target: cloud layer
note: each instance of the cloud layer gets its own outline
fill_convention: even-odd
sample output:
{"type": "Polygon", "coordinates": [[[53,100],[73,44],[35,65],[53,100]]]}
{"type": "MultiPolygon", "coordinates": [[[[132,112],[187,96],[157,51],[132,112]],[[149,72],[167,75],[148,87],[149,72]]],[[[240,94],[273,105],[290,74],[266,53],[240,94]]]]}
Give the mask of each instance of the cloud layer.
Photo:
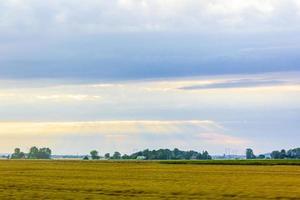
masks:
{"type": "MultiPolygon", "coordinates": [[[[92,143],[78,148],[83,149],[94,148],[91,140],[97,139],[99,146],[104,146],[108,143],[116,145],[118,149],[127,152],[133,148],[137,149],[146,148],[172,148],[179,147],[187,149],[192,148],[200,149],[208,145],[240,145],[248,142],[244,139],[225,134],[223,127],[212,121],[152,121],[101,121],[79,122],[0,122],[0,135],[7,140],[12,139],[16,142],[9,148],[13,148],[13,145],[20,145],[24,146],[21,141],[25,138],[32,138],[33,142],[41,143],[45,138],[58,143],[64,142],[65,138],[69,138],[67,143],[76,143],[77,138],[81,137],[85,143],[90,142],[92,143]]],[[[61,150],[61,146],[49,143],[57,150],[61,150]]],[[[74,150],[70,149],[68,153],[74,153],[74,150]]],[[[111,147],[106,151],[114,151],[111,147]]],[[[7,142],[1,145],[7,146],[7,142]]]]}
{"type": "Polygon", "coordinates": [[[45,78],[114,80],[137,79],[164,77],[177,77],[212,74],[256,73],[280,71],[294,71],[300,69],[299,53],[300,30],[298,21],[300,20],[299,10],[299,2],[295,0],[251,0],[205,0],[201,1],[187,0],[113,0],[109,1],[99,0],[75,0],[71,1],[63,0],[44,1],[32,0],[25,1],[19,0],[0,1],[0,79],[15,78],[45,78]]]}
{"type": "Polygon", "coordinates": [[[0,15],[2,31],[17,30],[21,29],[30,32],[38,32],[42,29],[47,32],[56,32],[57,30],[65,32],[97,33],[102,32],[118,32],[122,31],[126,32],[147,31],[210,31],[216,27],[229,31],[233,30],[238,32],[242,29],[261,31],[270,31],[286,29],[292,29],[299,28],[296,22],[300,19],[300,3],[296,0],[268,0],[264,1],[256,0],[249,1],[243,0],[229,0],[225,1],[219,0],[204,0],[200,1],[188,0],[183,1],[179,0],[113,0],[109,1],[101,0],[75,0],[71,1],[61,0],[46,1],[30,0],[26,1],[18,0],[7,0],[0,3],[0,15]]]}
{"type": "Polygon", "coordinates": [[[76,146],[78,153],[88,152],[91,148],[98,148],[109,151],[118,149],[127,152],[142,148],[179,147],[187,149],[198,148],[204,148],[214,153],[223,153],[225,148],[231,148],[242,154],[245,148],[251,146],[263,152],[274,149],[296,145],[298,136],[299,124],[298,122],[300,106],[299,104],[300,94],[299,73],[274,73],[268,74],[195,77],[184,78],[109,82],[84,82],[71,81],[57,82],[53,80],[13,80],[0,82],[0,135],[5,138],[0,146],[4,151],[8,151],[16,145],[21,144],[25,147],[31,145],[50,145],[59,152],[76,153],[69,150],[76,146]]]}
{"type": "MultiPolygon", "coordinates": [[[[197,148],[202,145],[208,150],[219,153],[239,139],[251,138],[250,144],[262,150],[276,149],[298,145],[299,116],[300,26],[300,4],[298,0],[112,0],[45,0],[6,0],[0,2],[0,117],[1,124],[0,132],[7,135],[0,146],[5,151],[18,141],[28,145],[41,144],[52,145],[62,152],[68,152],[73,147],[77,147],[79,153],[98,147],[106,149],[127,149],[133,147],[156,147],[171,143],[184,148],[197,148]],[[213,122],[222,126],[224,131],[214,127],[212,131],[205,131],[203,121],[213,122]],[[205,146],[208,141],[217,143],[221,141],[232,141],[228,143],[205,146]],[[116,142],[119,135],[127,142],[116,142]],[[190,120],[200,122],[194,125],[190,120]],[[35,133],[32,137],[24,136],[35,133]],[[9,125],[7,121],[15,122],[9,125]],[[21,121],[27,121],[24,125],[21,121]]],[[[241,154],[246,147],[240,145],[241,154]]]]}

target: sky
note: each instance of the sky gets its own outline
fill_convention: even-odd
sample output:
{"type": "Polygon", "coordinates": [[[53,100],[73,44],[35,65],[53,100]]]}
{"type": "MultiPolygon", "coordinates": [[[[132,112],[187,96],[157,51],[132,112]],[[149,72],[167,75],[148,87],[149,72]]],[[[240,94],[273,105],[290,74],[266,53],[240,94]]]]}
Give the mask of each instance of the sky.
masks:
{"type": "Polygon", "coordinates": [[[246,148],[251,147],[258,153],[266,153],[276,149],[298,147],[300,122],[300,2],[296,0],[154,0],[45,0],[6,0],[0,2],[0,153],[11,153],[15,147],[21,147],[25,152],[33,145],[50,147],[54,154],[88,154],[91,149],[98,149],[100,154],[117,151],[124,153],[131,153],[141,149],[176,148],[187,150],[207,150],[212,154],[244,154],[246,148]]]}

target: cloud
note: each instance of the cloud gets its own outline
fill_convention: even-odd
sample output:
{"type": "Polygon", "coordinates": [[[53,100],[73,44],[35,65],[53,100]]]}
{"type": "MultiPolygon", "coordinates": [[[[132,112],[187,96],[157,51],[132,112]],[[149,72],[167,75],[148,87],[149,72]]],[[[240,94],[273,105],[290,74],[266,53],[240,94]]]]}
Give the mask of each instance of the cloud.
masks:
{"type": "Polygon", "coordinates": [[[102,97],[98,95],[80,94],[65,94],[61,93],[51,94],[45,94],[45,92],[37,91],[39,92],[30,93],[26,93],[20,94],[19,92],[15,92],[11,91],[13,92],[0,92],[0,101],[4,101],[6,100],[10,101],[13,100],[20,99],[25,102],[50,102],[63,103],[87,101],[88,102],[95,101],[99,101],[103,98],[102,97]]]}
{"type": "Polygon", "coordinates": [[[289,84],[283,81],[278,81],[258,80],[249,80],[245,79],[243,80],[234,80],[221,82],[217,83],[202,85],[194,85],[180,88],[178,89],[188,90],[192,90],[211,89],[217,89],[236,88],[252,88],[267,87],[282,86],[287,84],[289,84]]]}
{"type": "Polygon", "coordinates": [[[123,80],[166,77],[178,77],[208,74],[253,73],[295,70],[299,70],[299,37],[300,27],[299,2],[295,0],[250,0],[204,0],[200,1],[190,0],[113,0],[109,1],[101,0],[55,0],[49,1],[28,0],[24,1],[16,0],[0,1],[0,79],[15,78],[23,79],[44,78],[115,80],[123,80]]]}
{"type": "Polygon", "coordinates": [[[99,149],[103,151],[118,150],[129,153],[144,148],[153,148],[178,147],[184,149],[209,150],[213,152],[223,153],[224,148],[235,146],[243,154],[244,148],[250,144],[254,148],[259,148],[259,143],[266,143],[263,150],[276,149],[284,140],[291,145],[297,141],[289,138],[297,138],[300,91],[299,80],[299,72],[291,73],[272,73],[262,74],[209,76],[128,81],[89,81],[65,80],[64,82],[52,80],[17,80],[1,81],[0,88],[0,122],[0,134],[2,139],[0,145],[0,151],[5,152],[12,150],[15,146],[26,147],[33,145],[50,146],[58,152],[71,152],[75,147],[79,153],[88,152],[92,149],[99,149]],[[194,86],[201,87],[197,89],[181,89],[194,86]],[[210,119],[205,121],[199,119],[210,119]],[[96,96],[100,98],[93,99],[96,96]]]}
{"type": "MultiPolygon", "coordinates": [[[[29,80],[1,81],[0,90],[0,102],[4,103],[30,103],[57,105],[56,103],[68,106],[72,103],[100,107],[100,105],[113,109],[113,105],[118,106],[118,105],[139,107],[139,105],[148,106],[152,104],[159,105],[169,104],[175,100],[170,100],[171,94],[174,99],[182,98],[181,102],[192,102],[190,93],[208,94],[206,98],[220,95],[222,96],[226,91],[237,92],[249,95],[250,100],[252,94],[258,93],[262,91],[268,92],[271,96],[278,92],[287,93],[296,92],[300,90],[299,72],[294,72],[290,73],[272,73],[249,75],[234,75],[212,76],[189,77],[183,78],[155,79],[131,81],[122,81],[100,82],[96,81],[78,82],[69,81],[62,82],[53,80],[29,80]],[[182,99],[185,95],[186,99],[182,99]],[[214,89],[214,92],[209,91],[214,89]]],[[[215,102],[215,100],[212,101],[207,99],[206,101],[215,102]]],[[[195,94],[191,95],[196,98],[195,94]]]]}
{"type": "Polygon", "coordinates": [[[299,72],[295,72],[289,73],[270,73],[250,75],[233,75],[213,76],[191,77],[183,79],[170,79],[167,81],[163,81],[159,80],[146,82],[142,84],[145,90],[150,91],[162,91],[187,90],[199,90],[220,89],[218,90],[227,89],[244,89],[246,88],[259,90],[260,89],[293,89],[298,90],[300,86],[300,81],[298,77],[299,72]]]}
{"type": "Polygon", "coordinates": [[[37,136],[42,137],[66,137],[72,135],[80,135],[88,137],[92,135],[100,135],[107,138],[116,140],[120,142],[125,139],[142,140],[146,140],[146,138],[158,138],[162,140],[168,139],[171,141],[181,139],[188,141],[199,140],[199,142],[205,142],[213,144],[226,144],[237,145],[246,143],[246,140],[233,136],[228,135],[224,133],[224,128],[215,122],[211,121],[188,120],[176,121],[159,121],[139,120],[133,121],[96,121],[74,122],[0,122],[0,134],[3,138],[7,136],[12,137],[22,136],[31,137],[37,136]]]}
{"type": "Polygon", "coordinates": [[[42,100],[47,100],[60,102],[63,101],[93,101],[101,99],[101,97],[97,95],[93,95],[77,94],[66,94],[62,95],[38,95],[34,97],[34,98],[42,100]]]}
{"type": "Polygon", "coordinates": [[[290,25],[300,19],[299,14],[300,6],[298,0],[269,0],[265,1],[255,0],[250,1],[244,0],[205,0],[201,1],[187,0],[183,1],[179,0],[114,0],[110,1],[100,0],[75,0],[71,1],[61,0],[44,1],[30,0],[26,1],[14,0],[1,1],[0,8],[0,15],[2,31],[21,29],[34,32],[43,29],[48,32],[52,32],[56,30],[71,32],[76,31],[87,33],[112,32],[119,31],[127,32],[146,31],[174,31],[191,30],[189,31],[211,30],[217,27],[229,30],[239,30],[245,28],[249,30],[254,27],[257,30],[266,30],[291,29],[298,27],[296,23],[291,26],[290,25]],[[280,27],[276,26],[280,23],[280,27]]]}

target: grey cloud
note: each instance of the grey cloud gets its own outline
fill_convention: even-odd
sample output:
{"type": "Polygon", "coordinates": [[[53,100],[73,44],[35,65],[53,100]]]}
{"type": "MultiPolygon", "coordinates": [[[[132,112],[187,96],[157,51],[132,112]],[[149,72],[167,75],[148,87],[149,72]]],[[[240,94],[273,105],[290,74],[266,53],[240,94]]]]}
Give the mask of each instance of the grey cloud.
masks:
{"type": "Polygon", "coordinates": [[[265,1],[255,0],[251,1],[243,0],[205,0],[201,1],[185,0],[146,0],[142,1],[132,0],[113,0],[109,1],[99,0],[61,0],[45,1],[31,0],[23,1],[8,0],[0,3],[0,79],[17,78],[21,79],[38,78],[84,79],[110,80],[115,79],[135,79],[188,76],[214,74],[253,73],[300,70],[299,52],[293,47],[300,42],[299,11],[299,2],[295,0],[271,0],[265,1]],[[269,51],[270,47],[277,47],[269,51]]]}
{"type": "Polygon", "coordinates": [[[194,85],[180,88],[178,89],[188,90],[192,90],[211,89],[217,89],[236,88],[245,88],[260,87],[275,86],[286,85],[290,83],[288,81],[274,80],[256,80],[246,79],[242,79],[240,80],[232,80],[215,83],[203,85],[194,85]]]}

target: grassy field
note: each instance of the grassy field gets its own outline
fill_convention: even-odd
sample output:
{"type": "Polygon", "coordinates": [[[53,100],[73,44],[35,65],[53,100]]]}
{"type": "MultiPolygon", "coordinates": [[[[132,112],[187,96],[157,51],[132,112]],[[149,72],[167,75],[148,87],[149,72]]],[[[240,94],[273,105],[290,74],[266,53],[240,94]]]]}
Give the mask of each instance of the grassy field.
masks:
{"type": "Polygon", "coordinates": [[[168,162],[119,162],[65,161],[17,161],[8,160],[4,161],[0,161],[0,200],[10,199],[39,200],[53,199],[57,200],[62,199],[130,199],[243,199],[300,199],[300,166],[290,165],[233,165],[208,164],[202,165],[198,163],[183,162],[181,165],[168,162]]]}

